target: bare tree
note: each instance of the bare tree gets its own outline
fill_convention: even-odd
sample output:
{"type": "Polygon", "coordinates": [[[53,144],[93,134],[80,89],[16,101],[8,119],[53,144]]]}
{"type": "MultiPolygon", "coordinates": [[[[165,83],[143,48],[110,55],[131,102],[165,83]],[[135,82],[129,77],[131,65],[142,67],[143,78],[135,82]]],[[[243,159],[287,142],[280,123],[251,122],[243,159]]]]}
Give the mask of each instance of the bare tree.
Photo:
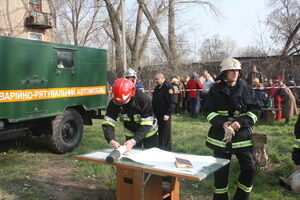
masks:
{"type": "Polygon", "coordinates": [[[284,78],[286,71],[293,74],[294,68],[292,61],[291,56],[295,54],[300,54],[300,2],[297,0],[269,0],[269,5],[273,10],[269,16],[267,20],[267,24],[271,27],[272,31],[272,39],[279,45],[283,45],[280,51],[281,57],[275,67],[278,70],[282,69],[282,75],[284,78]]]}
{"type": "MultiPolygon", "coordinates": [[[[143,14],[140,6],[138,5],[137,7],[135,21],[131,23],[127,22],[126,32],[125,35],[127,47],[130,56],[128,60],[128,65],[133,68],[137,69],[140,64],[141,60],[148,45],[148,43],[152,30],[152,28],[148,25],[145,26],[143,18],[143,14]]],[[[119,77],[123,74],[123,67],[122,60],[119,59],[122,55],[121,48],[121,43],[122,23],[120,15],[120,2],[116,2],[108,0],[104,0],[106,5],[107,11],[109,15],[111,27],[109,26],[105,26],[105,30],[107,34],[114,41],[116,48],[115,47],[116,59],[116,70],[119,77]]],[[[154,8],[151,13],[154,17],[152,22],[157,23],[161,16],[163,12],[163,2],[159,2],[154,8]]]]}
{"type": "Polygon", "coordinates": [[[256,46],[247,46],[247,47],[239,49],[238,54],[238,56],[243,57],[261,57],[265,56],[264,52],[262,52],[260,48],[256,46]]]}
{"type": "Polygon", "coordinates": [[[96,20],[99,20],[99,11],[101,7],[102,1],[90,0],[57,0],[57,8],[58,30],[58,34],[59,42],[64,42],[71,43],[75,45],[87,46],[92,46],[91,39],[97,31],[97,30],[101,28],[101,24],[96,20]]]}
{"type": "Polygon", "coordinates": [[[278,43],[283,45],[281,52],[282,55],[292,55],[299,52],[300,40],[300,2],[297,0],[269,0],[270,7],[274,9],[269,16],[267,20],[267,24],[271,27],[272,31],[272,38],[278,43]]]}
{"type": "Polygon", "coordinates": [[[168,8],[169,12],[168,19],[169,19],[168,24],[168,31],[169,35],[168,36],[169,42],[167,43],[159,28],[156,23],[154,23],[153,17],[149,11],[147,5],[144,0],[137,0],[137,1],[141,7],[143,12],[145,15],[159,43],[167,59],[168,63],[168,65],[171,71],[176,73],[176,71],[177,59],[178,55],[176,55],[176,45],[175,39],[176,41],[175,32],[175,22],[174,24],[175,19],[174,6],[178,4],[187,4],[191,3],[195,4],[206,5],[217,14],[217,10],[214,6],[214,5],[206,1],[189,0],[183,1],[169,0],[169,4],[168,8]]]}
{"type": "Polygon", "coordinates": [[[202,61],[202,62],[217,61],[221,60],[226,57],[227,57],[232,54],[235,48],[235,43],[234,41],[229,39],[225,40],[222,41],[219,36],[220,35],[215,35],[211,38],[205,39],[202,44],[202,46],[200,49],[200,53],[202,61]]]}
{"type": "MultiPolygon", "coordinates": [[[[173,64],[177,65],[178,64],[176,60],[177,56],[176,40],[175,31],[175,6],[176,0],[169,0],[168,18],[168,40],[170,52],[172,57],[173,61],[172,61],[168,63],[173,64]]],[[[177,68],[176,66],[173,67],[177,68]]]]}

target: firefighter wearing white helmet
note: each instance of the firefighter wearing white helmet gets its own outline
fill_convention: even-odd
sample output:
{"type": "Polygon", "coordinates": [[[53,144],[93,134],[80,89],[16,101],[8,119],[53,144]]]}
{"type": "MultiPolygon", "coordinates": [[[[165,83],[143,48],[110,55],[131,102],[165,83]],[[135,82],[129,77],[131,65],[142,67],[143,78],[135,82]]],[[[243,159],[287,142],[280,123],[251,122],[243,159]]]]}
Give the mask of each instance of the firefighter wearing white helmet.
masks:
{"type": "MultiPolygon", "coordinates": [[[[249,195],[251,191],[256,168],[253,153],[253,146],[251,140],[251,131],[252,127],[256,122],[261,111],[258,103],[256,102],[254,92],[252,88],[248,86],[246,82],[240,79],[241,71],[241,63],[237,60],[233,58],[226,58],[220,63],[221,68],[219,78],[220,82],[215,83],[208,93],[204,106],[204,113],[211,124],[211,126],[206,139],[206,145],[210,148],[214,150],[214,157],[221,158],[230,159],[234,153],[239,161],[241,171],[238,180],[237,188],[233,198],[235,200],[244,200],[249,199],[249,195]]],[[[230,166],[229,164],[214,173],[214,183],[215,189],[213,199],[216,200],[228,200],[228,179],[230,166]]]]}
{"type": "Polygon", "coordinates": [[[227,58],[223,59],[220,65],[221,67],[221,71],[220,71],[221,73],[228,70],[241,70],[241,64],[237,59],[231,58],[227,58]]]}
{"type": "Polygon", "coordinates": [[[131,78],[137,79],[137,74],[135,70],[131,68],[129,68],[125,74],[124,77],[128,79],[131,78]]]}
{"type": "Polygon", "coordinates": [[[128,68],[128,69],[124,76],[126,79],[130,80],[134,83],[135,83],[136,88],[143,92],[144,92],[144,85],[138,80],[136,71],[134,69],[130,68],[128,68]]]}

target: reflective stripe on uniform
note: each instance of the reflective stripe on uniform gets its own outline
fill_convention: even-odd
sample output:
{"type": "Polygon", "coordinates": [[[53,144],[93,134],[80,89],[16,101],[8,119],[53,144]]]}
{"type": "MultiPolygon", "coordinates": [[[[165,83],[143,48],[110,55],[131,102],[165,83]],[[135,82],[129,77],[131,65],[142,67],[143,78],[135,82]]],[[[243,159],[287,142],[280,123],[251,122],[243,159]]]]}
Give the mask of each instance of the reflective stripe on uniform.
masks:
{"type": "Polygon", "coordinates": [[[108,116],[104,116],[104,120],[108,121],[114,124],[115,124],[118,122],[112,118],[108,116]]]}
{"type": "Polygon", "coordinates": [[[117,122],[118,121],[116,121],[113,119],[107,116],[104,116],[104,122],[103,120],[102,124],[110,125],[114,127],[117,122]]]}
{"type": "MultiPolygon", "coordinates": [[[[240,148],[252,146],[252,144],[251,140],[246,140],[244,141],[232,143],[232,148],[240,148]]],[[[221,141],[208,137],[207,136],[206,141],[209,143],[216,146],[224,148],[226,147],[226,143],[223,141],[221,141]]]]}
{"type": "Polygon", "coordinates": [[[144,118],[140,118],[140,125],[153,125],[153,121],[154,119],[151,115],[150,117],[144,118]]]}
{"type": "Polygon", "coordinates": [[[224,188],[215,188],[215,189],[214,193],[219,194],[223,194],[228,192],[228,186],[224,188]]]}
{"type": "Polygon", "coordinates": [[[116,126],[112,123],[108,121],[104,121],[103,120],[102,125],[110,125],[114,127],[116,126]]]}
{"type": "Polygon", "coordinates": [[[146,138],[148,138],[156,134],[157,134],[157,129],[152,130],[154,131],[149,132],[146,136],[146,138]]]}
{"type": "Polygon", "coordinates": [[[300,139],[295,139],[295,142],[293,147],[295,148],[299,148],[300,150],[300,139]]]}
{"type": "Polygon", "coordinates": [[[232,148],[239,148],[252,146],[252,144],[251,140],[247,140],[243,141],[234,143],[232,143],[232,148]]]}
{"type": "Polygon", "coordinates": [[[253,113],[249,111],[246,113],[241,115],[245,115],[248,116],[252,119],[254,123],[256,123],[258,119],[256,115],[253,113]]]}
{"type": "Polygon", "coordinates": [[[208,137],[206,139],[207,142],[212,144],[216,146],[218,146],[224,148],[226,147],[226,143],[223,141],[221,141],[208,137]]]}
{"type": "Polygon", "coordinates": [[[216,111],[222,116],[229,116],[228,111],[226,110],[224,111],[216,111]]]}
{"type": "Polygon", "coordinates": [[[238,185],[238,187],[247,193],[250,193],[252,189],[252,186],[248,187],[244,185],[239,182],[238,185]]]}
{"type": "Polygon", "coordinates": [[[133,115],[134,121],[137,123],[139,123],[141,119],[141,115],[139,114],[135,114],[137,115],[133,115]]]}
{"type": "Polygon", "coordinates": [[[218,115],[220,115],[220,114],[216,112],[214,112],[210,113],[207,117],[208,122],[209,121],[218,115]]]}
{"type": "MultiPolygon", "coordinates": [[[[146,138],[148,138],[156,134],[157,133],[157,129],[155,129],[150,132],[146,134],[146,138]]],[[[127,129],[125,130],[128,132],[125,132],[125,136],[129,137],[133,137],[134,135],[135,134],[127,129]]]]}
{"type": "Polygon", "coordinates": [[[127,114],[121,114],[121,117],[123,121],[130,121],[130,119],[127,114]]]}

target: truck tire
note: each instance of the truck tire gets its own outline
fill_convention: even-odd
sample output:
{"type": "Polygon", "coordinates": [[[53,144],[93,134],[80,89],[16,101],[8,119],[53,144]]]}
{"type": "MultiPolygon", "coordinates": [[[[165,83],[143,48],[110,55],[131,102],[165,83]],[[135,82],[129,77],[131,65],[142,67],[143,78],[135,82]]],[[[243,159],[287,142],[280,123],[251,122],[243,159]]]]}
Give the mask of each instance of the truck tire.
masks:
{"type": "Polygon", "coordinates": [[[73,150],[80,142],[82,137],[83,131],[83,121],[81,115],[74,109],[67,109],[61,114],[57,116],[56,117],[52,122],[52,133],[47,134],[47,138],[49,149],[55,153],[61,154],[69,152],[73,150]]]}

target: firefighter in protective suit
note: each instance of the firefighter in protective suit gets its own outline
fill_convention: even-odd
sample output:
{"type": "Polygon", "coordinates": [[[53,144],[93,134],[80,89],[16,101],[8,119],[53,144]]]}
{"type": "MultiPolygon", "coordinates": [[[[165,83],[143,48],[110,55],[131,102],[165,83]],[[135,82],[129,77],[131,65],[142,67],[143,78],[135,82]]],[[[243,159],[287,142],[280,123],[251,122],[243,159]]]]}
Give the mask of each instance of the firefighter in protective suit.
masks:
{"type": "Polygon", "coordinates": [[[282,177],[280,177],[279,181],[281,185],[291,190],[296,193],[300,194],[300,115],[299,115],[296,123],[294,129],[295,139],[294,146],[292,154],[292,159],[294,162],[296,166],[296,171],[293,172],[287,179],[282,177]]]}
{"type": "Polygon", "coordinates": [[[124,144],[127,148],[127,151],[130,151],[134,146],[142,148],[158,147],[158,137],[155,118],[153,116],[152,106],[149,97],[144,93],[139,90],[136,90],[133,82],[125,78],[120,78],[115,81],[112,87],[112,99],[109,103],[106,112],[102,126],[105,138],[110,145],[115,149],[121,146],[119,142],[115,138],[115,127],[118,117],[123,122],[126,141],[124,144]]]}
{"type": "MultiPolygon", "coordinates": [[[[240,79],[241,75],[241,64],[238,60],[231,58],[226,58],[221,63],[221,73],[218,78],[219,78],[220,82],[215,83],[208,93],[206,101],[204,105],[204,112],[211,125],[206,141],[206,145],[210,148],[214,150],[214,156],[218,158],[222,158],[231,160],[232,154],[235,154],[239,162],[241,171],[238,180],[237,188],[233,198],[235,200],[244,200],[249,198],[249,194],[252,189],[252,185],[256,167],[253,155],[253,148],[251,140],[251,133],[252,127],[256,122],[261,110],[259,105],[256,101],[253,89],[244,81],[240,79]]],[[[230,163],[214,173],[214,184],[215,188],[213,200],[228,200],[228,180],[230,163]]]]}

